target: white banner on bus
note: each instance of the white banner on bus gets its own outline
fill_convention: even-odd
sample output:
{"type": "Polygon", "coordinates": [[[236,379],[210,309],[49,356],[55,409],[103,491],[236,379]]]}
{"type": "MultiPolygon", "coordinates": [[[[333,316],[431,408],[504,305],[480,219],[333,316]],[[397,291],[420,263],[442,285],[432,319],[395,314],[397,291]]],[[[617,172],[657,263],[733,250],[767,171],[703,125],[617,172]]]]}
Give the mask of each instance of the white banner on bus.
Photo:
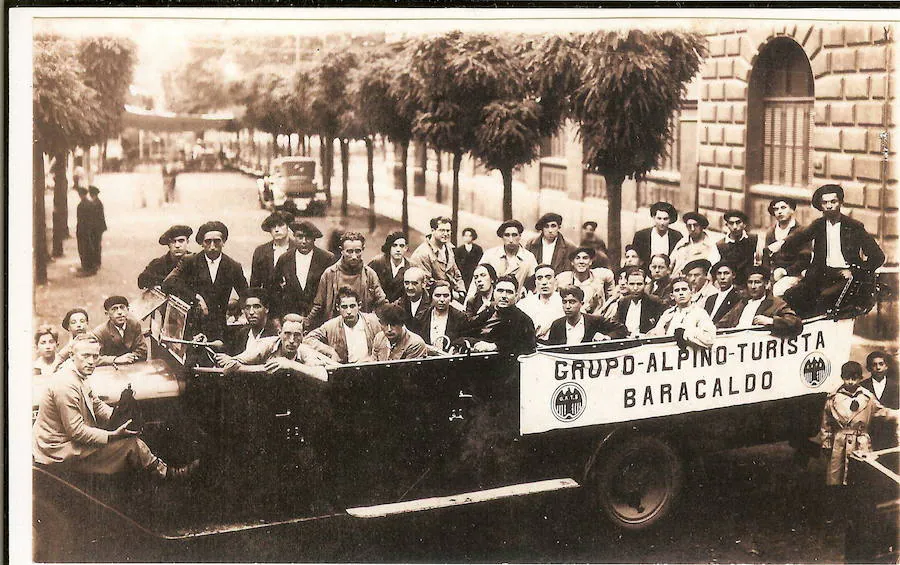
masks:
{"type": "Polygon", "coordinates": [[[799,336],[783,339],[761,331],[743,331],[719,336],[710,350],[690,348],[681,351],[673,341],[629,347],[629,341],[621,342],[623,349],[598,353],[559,353],[544,351],[521,357],[520,433],[531,434],[552,430],[622,422],[714,409],[833,391],[840,385],[840,366],[849,359],[853,320],[821,320],[806,325],[799,336]]]}

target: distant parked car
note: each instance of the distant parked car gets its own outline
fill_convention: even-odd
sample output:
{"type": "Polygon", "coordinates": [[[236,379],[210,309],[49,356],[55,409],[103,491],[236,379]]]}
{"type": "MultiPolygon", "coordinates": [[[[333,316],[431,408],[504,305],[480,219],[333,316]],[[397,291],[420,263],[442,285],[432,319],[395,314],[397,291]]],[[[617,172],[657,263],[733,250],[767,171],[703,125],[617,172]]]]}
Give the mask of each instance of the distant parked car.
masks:
{"type": "Polygon", "coordinates": [[[261,208],[268,208],[283,207],[288,200],[293,201],[297,209],[310,215],[324,215],[326,207],[325,200],[325,194],[315,179],[316,163],[315,159],[310,157],[282,157],[272,161],[269,175],[262,178],[258,184],[258,200],[261,208]]]}

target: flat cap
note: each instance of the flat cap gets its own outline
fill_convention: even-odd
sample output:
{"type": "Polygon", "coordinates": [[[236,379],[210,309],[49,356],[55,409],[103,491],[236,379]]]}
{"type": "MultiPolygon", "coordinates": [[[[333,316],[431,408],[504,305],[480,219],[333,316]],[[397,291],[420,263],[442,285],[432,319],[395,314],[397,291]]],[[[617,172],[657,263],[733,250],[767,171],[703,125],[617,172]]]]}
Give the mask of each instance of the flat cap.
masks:
{"type": "Polygon", "coordinates": [[[723,215],[723,220],[727,221],[731,218],[737,218],[745,223],[749,223],[749,217],[743,211],[737,210],[727,210],[723,215]]]}
{"type": "Polygon", "coordinates": [[[709,221],[706,216],[697,212],[692,211],[685,213],[682,217],[682,221],[686,223],[688,220],[692,220],[696,222],[700,225],[702,229],[706,229],[709,225],[709,221]]]}
{"type": "Polygon", "coordinates": [[[598,222],[591,220],[587,220],[589,221],[585,221],[582,225],[582,229],[589,227],[587,226],[592,226],[595,230],[598,226],[598,222]]]}
{"type": "Polygon", "coordinates": [[[677,211],[672,204],[663,201],[659,201],[651,205],[650,212],[651,216],[655,216],[658,211],[662,211],[666,212],[669,216],[670,222],[675,223],[678,219],[679,215],[677,211]]]}
{"type": "Polygon", "coordinates": [[[288,226],[293,222],[294,218],[292,214],[282,211],[276,210],[263,220],[261,224],[261,229],[264,231],[270,231],[276,226],[282,224],[288,226]]]}
{"type": "Polygon", "coordinates": [[[836,194],[842,203],[844,200],[844,190],[840,185],[832,184],[825,184],[816,189],[812,196],[811,201],[812,206],[817,210],[822,211],[821,202],[823,195],[828,194],[836,194]]]}
{"type": "Polygon", "coordinates": [[[323,237],[322,232],[312,223],[306,220],[298,222],[294,222],[290,224],[290,229],[295,235],[300,234],[308,236],[317,239],[323,237]]]}
{"type": "Polygon", "coordinates": [[[546,213],[539,218],[535,225],[535,230],[540,230],[544,228],[548,222],[556,222],[560,227],[562,224],[562,216],[556,213],[546,213]]]}
{"type": "Polygon", "coordinates": [[[204,238],[207,232],[213,231],[217,231],[222,233],[223,242],[228,240],[228,229],[226,225],[220,221],[208,221],[199,227],[195,238],[197,242],[202,244],[204,238]]]}
{"type": "Polygon", "coordinates": [[[159,245],[168,245],[172,239],[183,236],[185,237],[189,237],[193,234],[193,230],[191,227],[184,225],[173,225],[166,230],[159,238],[159,245]]]}
{"type": "Polygon", "coordinates": [[[771,278],[771,271],[766,267],[762,265],[752,265],[747,269],[746,274],[747,279],[752,275],[757,274],[762,276],[765,281],[769,281],[771,278]]]}
{"type": "Polygon", "coordinates": [[[114,295],[109,297],[105,300],[103,304],[104,310],[108,310],[113,306],[121,304],[127,307],[130,305],[126,297],[118,295],[114,295]]]}
{"type": "Polygon", "coordinates": [[[505,230],[509,227],[514,227],[518,230],[520,234],[524,232],[524,225],[519,221],[514,219],[512,220],[507,220],[500,224],[496,232],[498,237],[502,237],[505,230]]]}

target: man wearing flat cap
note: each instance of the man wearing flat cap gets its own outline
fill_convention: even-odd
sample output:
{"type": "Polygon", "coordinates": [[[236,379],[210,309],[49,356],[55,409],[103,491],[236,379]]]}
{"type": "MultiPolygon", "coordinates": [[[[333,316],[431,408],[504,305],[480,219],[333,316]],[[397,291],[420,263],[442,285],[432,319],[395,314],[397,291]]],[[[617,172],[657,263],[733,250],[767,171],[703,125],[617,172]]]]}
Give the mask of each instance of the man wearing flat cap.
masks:
{"type": "Polygon", "coordinates": [[[261,223],[261,230],[271,233],[271,241],[260,245],[253,252],[251,264],[250,286],[257,288],[266,286],[272,279],[277,260],[284,254],[293,250],[293,244],[290,239],[289,225],[293,221],[293,217],[288,213],[280,211],[274,211],[261,223]]]}
{"type": "Polygon", "coordinates": [[[762,264],[772,271],[772,293],[776,296],[783,296],[786,290],[794,286],[799,282],[801,274],[809,265],[811,257],[809,246],[805,246],[796,253],[786,253],[782,247],[785,239],[790,235],[804,229],[794,218],[797,203],[794,199],[787,197],[776,197],[770,201],[767,209],[769,213],[775,220],[775,224],[768,229],[764,237],[762,255],[762,264]]]}
{"type": "Polygon", "coordinates": [[[659,254],[665,254],[670,257],[676,245],[683,237],[683,233],[670,228],[670,224],[678,221],[678,213],[672,204],[665,202],[657,202],[650,206],[650,214],[653,220],[653,227],[639,230],[635,233],[632,244],[637,251],[644,265],[649,265],[651,256],[659,254]]]}
{"type": "Polygon", "coordinates": [[[844,191],[839,185],[830,184],[819,187],[813,194],[812,205],[822,213],[822,217],[816,219],[805,229],[788,235],[781,249],[789,253],[797,253],[806,245],[812,246],[813,259],[802,281],[785,293],[784,298],[804,317],[824,313],[834,306],[847,281],[853,278],[871,279],[875,271],[885,262],[885,255],[876,241],[866,230],[862,223],[843,214],[841,208],[844,198],[844,191]],[[855,275],[851,268],[857,269],[855,275]]]}
{"type": "Polygon", "coordinates": [[[335,262],[333,254],[315,245],[315,241],[323,237],[322,233],[315,225],[308,221],[294,222],[290,226],[294,236],[294,246],[291,251],[282,255],[277,261],[272,278],[267,284],[271,300],[270,313],[275,318],[287,313],[295,313],[306,316],[310,312],[322,273],[335,262]]]}
{"type": "Polygon", "coordinates": [[[138,320],[129,315],[129,302],[124,296],[109,296],[104,302],[104,309],[108,318],[107,322],[96,327],[93,331],[100,343],[100,357],[97,365],[109,365],[128,364],[147,359],[147,348],[141,324],[138,320]]]}
{"type": "Polygon", "coordinates": [[[535,256],[537,263],[550,265],[557,274],[569,269],[569,254],[576,248],[568,242],[560,232],[562,225],[562,216],[556,213],[546,213],[536,222],[535,229],[540,231],[540,235],[525,247],[535,256]]]}
{"type": "Polygon", "coordinates": [[[680,239],[671,254],[671,259],[673,267],[673,273],[678,274],[685,273],[684,268],[688,262],[699,259],[707,260],[712,264],[717,263],[720,259],[714,238],[707,231],[709,222],[705,215],[693,211],[683,214],[682,219],[688,231],[687,237],[680,239]]]}
{"type": "Polygon", "coordinates": [[[161,286],[164,279],[186,255],[190,255],[188,248],[189,238],[193,233],[193,229],[184,225],[173,225],[164,232],[159,238],[159,245],[168,245],[169,251],[162,256],[152,260],[138,277],[138,287],[144,290],[161,286]]]}
{"type": "Polygon", "coordinates": [[[748,269],[756,263],[757,258],[761,259],[760,241],[756,234],[748,234],[746,230],[749,219],[745,213],[739,210],[729,210],[723,214],[723,220],[726,225],[726,236],[716,244],[721,260],[728,262],[733,268],[735,272],[735,281],[737,285],[743,286],[746,280],[748,269]]]}
{"type": "Polygon", "coordinates": [[[175,294],[195,307],[193,328],[204,334],[208,340],[213,341],[222,337],[226,326],[227,305],[233,290],[240,295],[248,286],[241,264],[223,253],[224,244],[229,236],[227,226],[219,221],[209,221],[198,227],[195,240],[202,245],[203,252],[185,257],[164,280],[162,287],[165,292],[175,294]]]}
{"type": "Polygon", "coordinates": [[[524,288],[525,282],[529,277],[533,276],[537,261],[534,255],[521,244],[521,236],[524,231],[524,226],[517,220],[507,220],[500,224],[496,232],[497,236],[503,240],[502,245],[485,250],[481,264],[491,264],[499,278],[508,275],[515,277],[518,283],[517,290],[524,288]]]}

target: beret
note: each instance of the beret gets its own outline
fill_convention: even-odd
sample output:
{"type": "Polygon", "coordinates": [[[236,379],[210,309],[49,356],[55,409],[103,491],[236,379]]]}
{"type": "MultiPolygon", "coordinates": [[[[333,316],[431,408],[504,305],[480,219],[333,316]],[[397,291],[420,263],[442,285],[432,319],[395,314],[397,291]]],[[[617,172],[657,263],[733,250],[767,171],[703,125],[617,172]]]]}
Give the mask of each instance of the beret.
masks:
{"type": "Polygon", "coordinates": [[[596,256],[596,250],[592,247],[584,246],[580,246],[569,253],[569,261],[573,260],[578,254],[584,252],[592,259],[596,256]]]}
{"type": "Polygon", "coordinates": [[[385,254],[389,254],[392,246],[398,239],[403,239],[408,241],[406,235],[401,231],[395,231],[388,235],[384,243],[381,248],[381,251],[385,254]]]}
{"type": "Polygon", "coordinates": [[[706,229],[709,225],[709,221],[706,216],[697,212],[692,211],[685,213],[682,217],[682,221],[686,222],[689,220],[693,220],[699,224],[702,229],[706,229]]]}
{"type": "Polygon", "coordinates": [[[167,245],[172,239],[183,236],[186,237],[190,237],[193,233],[193,229],[185,225],[174,225],[169,228],[159,237],[159,245],[167,245]]]}
{"type": "Polygon", "coordinates": [[[663,211],[668,213],[671,222],[675,223],[678,219],[678,212],[671,203],[660,201],[652,204],[650,208],[650,212],[651,216],[655,216],[658,211],[663,211]]]}
{"type": "Polygon", "coordinates": [[[736,270],[734,266],[731,262],[725,260],[721,260],[714,264],[711,269],[710,272],[714,274],[718,271],[719,268],[724,266],[731,269],[732,273],[736,273],[736,270]]]}
{"type": "Polygon", "coordinates": [[[202,244],[204,238],[207,232],[214,231],[218,231],[222,233],[223,242],[228,240],[228,230],[224,223],[217,221],[210,221],[203,224],[199,227],[195,238],[198,243],[202,244]]]}
{"type": "Polygon", "coordinates": [[[821,201],[823,195],[832,193],[837,194],[839,200],[843,203],[844,197],[844,191],[841,186],[834,184],[825,184],[816,189],[812,196],[811,201],[812,206],[822,212],[821,201]]]}
{"type": "Polygon", "coordinates": [[[683,273],[686,273],[695,268],[699,267],[704,269],[708,273],[712,264],[706,259],[696,259],[687,263],[682,270],[683,273]]]}
{"type": "Polygon", "coordinates": [[[544,228],[548,222],[555,222],[561,226],[562,224],[562,216],[556,213],[546,213],[542,216],[541,216],[535,225],[535,230],[540,230],[544,228]]]}
{"type": "Polygon", "coordinates": [[[295,222],[290,224],[290,228],[292,232],[309,236],[315,239],[323,237],[322,233],[315,225],[308,221],[302,221],[300,222],[295,222]]]}
{"type": "Polygon", "coordinates": [[[96,195],[97,194],[101,191],[100,190],[97,186],[92,185],[88,187],[88,191],[92,194],[96,195]]]}
{"type": "Polygon", "coordinates": [[[762,265],[753,265],[746,270],[746,276],[748,279],[751,275],[758,274],[763,276],[763,279],[767,281],[771,279],[771,271],[766,267],[762,265]]]}
{"type": "Polygon", "coordinates": [[[71,316],[77,313],[81,313],[84,314],[85,318],[89,320],[89,316],[86,310],[82,308],[73,308],[66,313],[62,321],[62,327],[67,330],[69,325],[71,316]]]}
{"type": "Polygon", "coordinates": [[[795,199],[788,197],[778,197],[771,200],[767,207],[769,214],[774,216],[774,205],[778,202],[785,202],[792,210],[796,210],[797,205],[797,201],[795,199]]]}
{"type": "Polygon", "coordinates": [[[507,220],[500,224],[496,232],[498,237],[502,237],[505,230],[509,227],[514,227],[518,230],[520,234],[524,232],[524,227],[522,223],[517,220],[507,220]]]}
{"type": "Polygon", "coordinates": [[[737,210],[730,210],[723,213],[723,218],[726,222],[730,218],[735,217],[741,220],[745,223],[749,223],[749,218],[743,211],[737,210]]]}
{"type": "Polygon", "coordinates": [[[582,224],[582,228],[585,228],[592,225],[595,230],[598,226],[598,224],[596,221],[591,220],[587,221],[586,221],[582,224]]]}
{"type": "Polygon", "coordinates": [[[122,304],[128,307],[129,305],[128,299],[123,296],[118,295],[114,295],[109,297],[105,300],[103,304],[104,310],[108,310],[112,307],[116,305],[122,304]]]}
{"type": "Polygon", "coordinates": [[[276,210],[263,220],[260,228],[264,231],[269,231],[274,227],[280,224],[288,225],[294,220],[293,215],[283,211],[278,211],[276,210]]]}

